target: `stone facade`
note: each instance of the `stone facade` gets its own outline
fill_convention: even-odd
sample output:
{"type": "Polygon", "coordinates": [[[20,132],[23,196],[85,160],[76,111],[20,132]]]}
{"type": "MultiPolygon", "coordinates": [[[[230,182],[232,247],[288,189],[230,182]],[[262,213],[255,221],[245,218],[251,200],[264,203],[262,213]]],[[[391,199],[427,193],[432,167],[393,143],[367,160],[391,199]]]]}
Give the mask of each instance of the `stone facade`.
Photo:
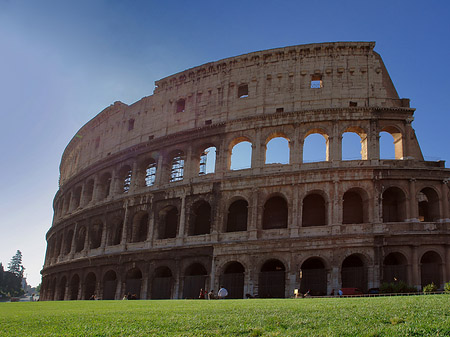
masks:
{"type": "Polygon", "coordinates": [[[342,287],[358,287],[364,291],[397,279],[419,288],[432,281],[441,286],[450,279],[449,218],[449,170],[440,162],[425,162],[412,126],[414,109],[410,108],[408,99],[400,99],[380,56],[374,50],[374,42],[340,42],[294,46],[252,53],[202,65],[157,81],[154,93],[131,105],[116,102],[83,126],[67,146],[60,165],[60,187],[54,199],[54,220],[47,236],[48,245],[43,271],[42,300],[87,299],[93,294],[104,299],[118,299],[130,291],[144,299],[197,297],[201,288],[218,290],[220,283],[229,289],[230,297],[243,298],[248,294],[261,297],[289,297],[298,289],[316,294],[328,294],[342,287]],[[325,159],[318,162],[304,162],[304,151],[309,135],[323,135],[325,159]],[[362,158],[356,160],[342,160],[343,135],[348,132],[359,135],[362,158]],[[284,141],[289,154],[286,163],[270,163],[268,153],[272,139],[284,141]],[[392,134],[395,159],[381,159],[379,141],[381,132],[392,134]],[[236,169],[238,145],[248,146],[248,167],[236,169]]]}

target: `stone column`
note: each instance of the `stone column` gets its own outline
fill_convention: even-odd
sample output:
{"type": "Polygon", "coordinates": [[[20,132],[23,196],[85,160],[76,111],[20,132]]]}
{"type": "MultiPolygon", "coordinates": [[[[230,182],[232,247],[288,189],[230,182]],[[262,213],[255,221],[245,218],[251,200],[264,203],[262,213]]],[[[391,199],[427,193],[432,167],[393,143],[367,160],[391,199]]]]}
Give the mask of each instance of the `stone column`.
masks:
{"type": "Polygon", "coordinates": [[[418,210],[418,206],[416,196],[416,188],[415,184],[416,180],[415,178],[409,180],[409,189],[410,193],[409,200],[409,208],[410,208],[407,221],[414,222],[418,222],[418,216],[419,218],[418,210]]]}
{"type": "MultiPolygon", "coordinates": [[[[150,206],[150,209],[148,209],[149,218],[147,238],[146,240],[148,243],[148,247],[152,247],[153,245],[154,236],[155,230],[155,216],[153,206],[150,206]]],[[[152,198],[153,200],[152,196],[151,199],[148,201],[150,205],[153,205],[152,198]]]]}
{"type": "Polygon", "coordinates": [[[177,239],[177,243],[178,245],[182,245],[184,241],[185,233],[185,223],[186,221],[185,216],[186,210],[185,201],[185,197],[186,193],[184,193],[181,199],[180,219],[179,220],[179,229],[177,239]]]}
{"type": "Polygon", "coordinates": [[[257,127],[255,134],[255,135],[252,146],[251,168],[255,171],[255,169],[257,169],[255,173],[259,172],[259,170],[263,165],[263,157],[264,159],[263,152],[263,148],[265,148],[265,144],[261,144],[261,129],[257,127]]]}
{"type": "Polygon", "coordinates": [[[412,277],[411,281],[413,285],[414,286],[419,290],[421,289],[420,268],[420,261],[418,260],[418,256],[417,252],[418,248],[417,246],[413,246],[411,247],[412,251],[412,262],[411,260],[412,277]]]}
{"type": "Polygon", "coordinates": [[[139,188],[140,179],[140,175],[138,171],[138,164],[136,159],[135,159],[132,164],[132,173],[130,186],[129,193],[131,193],[135,191],[139,188]]]}
{"type": "Polygon", "coordinates": [[[127,241],[129,221],[128,216],[128,202],[129,202],[128,200],[124,200],[124,206],[125,210],[124,214],[122,232],[122,239],[120,244],[125,248],[127,241]]]}
{"type": "Polygon", "coordinates": [[[69,255],[71,259],[72,259],[75,253],[76,247],[76,239],[78,227],[78,222],[76,222],[74,227],[72,240],[71,245],[71,247],[69,255]]]}
{"type": "Polygon", "coordinates": [[[292,166],[293,171],[297,171],[302,163],[303,163],[303,148],[304,140],[300,138],[300,128],[298,124],[294,124],[294,138],[290,143],[290,160],[289,162],[292,166]]]}
{"type": "Polygon", "coordinates": [[[155,181],[154,185],[157,186],[159,186],[165,182],[162,181],[163,177],[163,156],[161,155],[159,155],[157,159],[157,167],[155,177],[155,181]]]}
{"type": "Polygon", "coordinates": [[[446,179],[442,181],[441,188],[441,199],[440,197],[441,205],[441,213],[442,217],[441,217],[443,222],[450,222],[449,215],[449,206],[448,191],[449,193],[448,184],[448,180],[446,179]]]}
{"type": "Polygon", "coordinates": [[[250,201],[250,205],[251,204],[248,208],[248,222],[247,231],[249,235],[249,239],[257,239],[257,231],[258,227],[257,223],[258,219],[258,190],[259,189],[255,188],[252,191],[252,197],[250,201]]]}
{"type": "Polygon", "coordinates": [[[198,176],[198,171],[197,174],[194,174],[195,167],[194,162],[192,156],[192,146],[188,146],[187,150],[183,159],[184,159],[183,179],[184,180],[186,180],[198,176]]]}

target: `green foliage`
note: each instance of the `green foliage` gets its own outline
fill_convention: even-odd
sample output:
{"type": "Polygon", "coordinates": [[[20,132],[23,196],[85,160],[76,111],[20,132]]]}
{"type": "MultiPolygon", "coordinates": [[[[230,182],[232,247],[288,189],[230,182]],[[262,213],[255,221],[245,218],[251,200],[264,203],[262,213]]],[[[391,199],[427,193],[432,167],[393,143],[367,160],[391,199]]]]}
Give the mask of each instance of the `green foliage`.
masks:
{"type": "Polygon", "coordinates": [[[450,303],[448,295],[436,295],[434,296],[415,296],[356,298],[261,299],[239,300],[185,300],[95,301],[71,301],[0,303],[0,328],[2,337],[15,336],[205,336],[438,336],[450,336],[450,303]]]}
{"type": "Polygon", "coordinates": [[[446,294],[450,293],[450,282],[446,282],[448,283],[445,283],[444,288],[445,293],[448,293],[446,294]]]}
{"type": "Polygon", "coordinates": [[[22,254],[20,250],[17,250],[16,254],[11,258],[11,260],[8,265],[8,271],[14,274],[21,279],[23,278],[25,268],[23,267],[22,262],[22,254]]]}
{"type": "Polygon", "coordinates": [[[423,292],[426,293],[430,293],[435,292],[437,291],[437,287],[434,283],[433,281],[432,283],[427,285],[423,288],[423,292]]]}
{"type": "Polygon", "coordinates": [[[417,292],[416,288],[409,285],[402,281],[397,281],[399,282],[383,283],[380,286],[380,293],[412,293],[417,292]]]}
{"type": "Polygon", "coordinates": [[[3,265],[0,262],[0,294],[15,297],[20,296],[24,294],[24,290],[22,288],[22,281],[24,269],[22,265],[22,253],[18,250],[11,260],[8,266],[8,271],[4,271],[3,265]]]}

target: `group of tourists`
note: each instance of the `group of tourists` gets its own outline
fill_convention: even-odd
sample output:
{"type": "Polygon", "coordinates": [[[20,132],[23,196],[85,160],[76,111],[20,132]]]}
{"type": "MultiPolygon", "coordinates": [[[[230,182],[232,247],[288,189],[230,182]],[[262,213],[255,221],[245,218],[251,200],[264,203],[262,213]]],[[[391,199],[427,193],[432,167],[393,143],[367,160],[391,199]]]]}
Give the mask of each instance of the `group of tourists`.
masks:
{"type": "Polygon", "coordinates": [[[210,292],[208,292],[202,288],[200,290],[199,299],[206,299],[210,300],[215,299],[223,299],[228,296],[228,291],[222,286],[221,286],[216,296],[213,289],[212,288],[210,292]]]}

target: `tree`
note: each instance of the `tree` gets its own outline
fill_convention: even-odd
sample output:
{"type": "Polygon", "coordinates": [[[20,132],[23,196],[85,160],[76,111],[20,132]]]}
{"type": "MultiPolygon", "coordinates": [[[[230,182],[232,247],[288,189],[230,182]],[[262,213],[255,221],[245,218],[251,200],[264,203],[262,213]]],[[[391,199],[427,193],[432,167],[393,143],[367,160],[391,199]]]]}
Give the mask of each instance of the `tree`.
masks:
{"type": "Polygon", "coordinates": [[[9,263],[8,267],[8,271],[12,273],[17,276],[21,280],[23,277],[25,268],[23,267],[22,262],[22,254],[20,250],[17,250],[16,254],[14,255],[9,263]]]}

